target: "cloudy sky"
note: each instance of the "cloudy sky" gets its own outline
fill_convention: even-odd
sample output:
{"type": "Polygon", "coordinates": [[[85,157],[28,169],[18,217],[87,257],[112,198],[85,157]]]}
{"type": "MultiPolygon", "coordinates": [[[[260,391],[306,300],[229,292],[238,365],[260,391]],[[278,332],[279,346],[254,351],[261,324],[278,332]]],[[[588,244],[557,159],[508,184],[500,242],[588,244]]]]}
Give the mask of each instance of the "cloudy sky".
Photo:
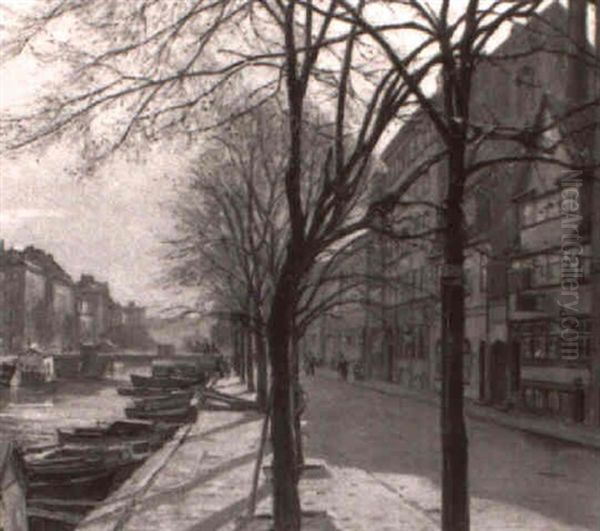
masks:
{"type": "MultiPolygon", "coordinates": [[[[183,173],[187,167],[186,159],[169,150],[149,152],[145,163],[117,159],[91,179],[80,180],[72,175],[77,161],[68,147],[56,145],[46,153],[0,154],[0,237],[9,246],[21,247],[31,244],[50,252],[75,279],[83,272],[93,274],[100,279],[109,281],[113,295],[123,303],[132,299],[156,308],[171,303],[173,294],[164,290],[156,283],[162,272],[159,258],[161,251],[160,241],[171,234],[171,219],[164,205],[172,196],[172,178],[183,173]]],[[[21,57],[0,65],[0,110],[26,106],[45,83],[55,75],[51,67],[38,64],[30,57],[21,57]]],[[[2,7],[21,8],[35,0],[0,0],[0,28],[11,21],[10,15],[2,7]]]]}
{"type": "MultiPolygon", "coordinates": [[[[73,176],[73,168],[77,163],[73,152],[64,144],[55,146],[47,153],[0,154],[0,236],[8,246],[36,245],[53,254],[72,276],[77,277],[84,271],[110,282],[113,295],[122,302],[133,299],[155,308],[172,302],[171,295],[158,286],[157,281],[161,273],[160,255],[161,249],[160,241],[171,234],[171,218],[162,204],[171,199],[173,190],[171,180],[183,174],[188,164],[183,150],[167,148],[149,153],[145,163],[117,159],[92,179],[79,180],[73,176]]],[[[51,65],[42,65],[30,56],[21,56],[0,65],[0,110],[25,107],[47,83],[57,76],[51,65]]],[[[12,23],[11,11],[32,8],[39,0],[0,0],[0,33],[12,23]]],[[[452,7],[459,13],[464,1],[454,0],[452,7]]]]}

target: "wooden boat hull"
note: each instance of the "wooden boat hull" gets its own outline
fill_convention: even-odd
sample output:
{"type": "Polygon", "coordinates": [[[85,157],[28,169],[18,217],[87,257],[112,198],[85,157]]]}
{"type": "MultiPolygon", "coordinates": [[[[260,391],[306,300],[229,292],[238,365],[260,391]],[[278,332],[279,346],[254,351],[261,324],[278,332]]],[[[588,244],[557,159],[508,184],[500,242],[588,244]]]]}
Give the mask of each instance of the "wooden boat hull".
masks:
{"type": "Polygon", "coordinates": [[[59,481],[82,477],[115,469],[140,460],[133,457],[131,450],[125,447],[108,448],[102,447],[95,448],[77,447],[60,447],[33,458],[26,459],[26,475],[33,481],[59,481]]]}
{"type": "Polygon", "coordinates": [[[183,389],[204,383],[204,379],[196,378],[168,377],[162,377],[144,376],[135,374],[131,374],[130,379],[134,387],[164,389],[183,389]]]}
{"type": "Polygon", "coordinates": [[[175,396],[174,397],[140,398],[134,400],[135,406],[137,409],[149,411],[156,411],[167,410],[185,407],[190,405],[191,396],[175,396]]]}
{"type": "Polygon", "coordinates": [[[0,388],[5,387],[10,387],[11,381],[13,377],[16,370],[16,363],[9,363],[3,362],[5,363],[0,363],[0,388]]]}
{"type": "Polygon", "coordinates": [[[136,408],[126,408],[125,413],[128,418],[145,419],[150,419],[158,421],[185,423],[194,422],[197,418],[197,408],[190,406],[185,408],[178,408],[167,410],[151,411],[143,410],[136,408]]]}
{"type": "Polygon", "coordinates": [[[123,464],[102,469],[72,477],[30,478],[28,484],[28,497],[49,497],[67,499],[75,499],[104,500],[115,484],[116,475],[120,481],[128,476],[142,461],[132,461],[123,464]]]}
{"type": "Polygon", "coordinates": [[[57,430],[59,443],[65,445],[79,445],[87,447],[93,447],[114,449],[119,448],[130,450],[135,455],[141,455],[148,454],[152,451],[161,447],[165,439],[161,434],[157,433],[146,436],[116,436],[104,435],[92,437],[88,436],[82,436],[76,433],[61,430],[57,430]]]}
{"type": "Polygon", "coordinates": [[[122,396],[130,396],[135,398],[156,397],[164,396],[168,393],[190,392],[190,396],[194,392],[190,389],[180,389],[176,388],[170,389],[166,389],[162,387],[132,387],[121,387],[117,388],[117,392],[122,396]]]}

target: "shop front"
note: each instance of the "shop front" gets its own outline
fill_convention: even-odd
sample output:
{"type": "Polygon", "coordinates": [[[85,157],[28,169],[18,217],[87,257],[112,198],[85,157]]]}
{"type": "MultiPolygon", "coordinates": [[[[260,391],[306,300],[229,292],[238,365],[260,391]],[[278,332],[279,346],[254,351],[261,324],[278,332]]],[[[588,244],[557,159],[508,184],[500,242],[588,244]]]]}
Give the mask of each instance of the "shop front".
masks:
{"type": "Polygon", "coordinates": [[[578,315],[573,317],[570,328],[560,319],[541,319],[510,322],[510,332],[512,343],[519,351],[520,374],[519,405],[527,410],[543,415],[555,417],[572,422],[583,422],[585,408],[584,391],[590,380],[590,315],[578,315]]]}

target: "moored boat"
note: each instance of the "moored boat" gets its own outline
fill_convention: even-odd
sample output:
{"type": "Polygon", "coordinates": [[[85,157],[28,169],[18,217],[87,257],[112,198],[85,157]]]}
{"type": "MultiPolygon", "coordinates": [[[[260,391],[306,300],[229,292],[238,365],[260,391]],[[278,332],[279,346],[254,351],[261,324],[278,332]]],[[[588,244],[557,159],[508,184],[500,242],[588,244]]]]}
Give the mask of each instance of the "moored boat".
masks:
{"type": "Polygon", "coordinates": [[[191,406],[182,407],[164,410],[144,410],[136,407],[126,408],[125,413],[128,418],[145,419],[149,419],[174,423],[185,423],[194,422],[197,418],[198,413],[196,408],[191,406]]]}
{"type": "Polygon", "coordinates": [[[131,451],[133,455],[147,457],[151,451],[155,450],[161,447],[166,438],[163,434],[157,432],[145,435],[118,436],[102,435],[85,435],[71,431],[58,429],[57,432],[59,443],[63,445],[75,445],[91,447],[98,447],[111,449],[120,448],[127,449],[131,451]]]}
{"type": "Polygon", "coordinates": [[[0,363],[0,388],[5,387],[9,387],[16,370],[16,363],[14,362],[4,361],[0,363]]]}
{"type": "Polygon", "coordinates": [[[194,377],[189,377],[173,376],[165,377],[145,376],[134,374],[130,374],[130,380],[134,387],[166,389],[183,389],[202,384],[206,381],[202,374],[194,377]]]}
{"type": "Polygon", "coordinates": [[[28,476],[28,497],[46,497],[100,500],[105,499],[115,482],[115,475],[128,475],[141,462],[133,460],[110,466],[98,467],[94,470],[82,471],[79,475],[61,477],[57,475],[53,477],[44,477],[28,476]]]}
{"type": "Polygon", "coordinates": [[[134,399],[135,408],[149,411],[160,410],[166,410],[190,405],[191,398],[193,397],[189,395],[179,395],[170,396],[168,395],[156,397],[147,397],[134,399]]]}
{"type": "Polygon", "coordinates": [[[117,393],[122,396],[142,397],[147,396],[159,396],[165,394],[165,389],[159,388],[141,387],[127,386],[117,387],[117,393]]]}

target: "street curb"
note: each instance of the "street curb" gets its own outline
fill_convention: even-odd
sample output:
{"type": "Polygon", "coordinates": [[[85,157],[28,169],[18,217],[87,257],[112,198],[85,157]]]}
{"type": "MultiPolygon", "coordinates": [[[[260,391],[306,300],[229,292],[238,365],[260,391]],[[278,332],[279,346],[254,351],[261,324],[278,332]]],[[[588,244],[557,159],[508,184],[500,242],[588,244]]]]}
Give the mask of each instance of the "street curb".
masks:
{"type": "MultiPolygon", "coordinates": [[[[553,422],[551,426],[530,425],[526,423],[537,420],[519,416],[514,416],[489,408],[475,404],[467,397],[465,403],[465,414],[469,417],[481,421],[493,423],[515,430],[557,440],[571,444],[582,446],[595,451],[600,451],[600,430],[594,430],[590,429],[589,433],[585,432],[574,432],[572,428],[558,422],[553,422]]],[[[347,383],[356,387],[386,395],[412,399],[424,403],[439,406],[439,396],[429,393],[421,393],[398,386],[398,390],[391,390],[380,387],[368,381],[349,380],[347,383]]],[[[321,369],[317,374],[327,379],[338,380],[337,374],[326,369],[321,369]]]]}

